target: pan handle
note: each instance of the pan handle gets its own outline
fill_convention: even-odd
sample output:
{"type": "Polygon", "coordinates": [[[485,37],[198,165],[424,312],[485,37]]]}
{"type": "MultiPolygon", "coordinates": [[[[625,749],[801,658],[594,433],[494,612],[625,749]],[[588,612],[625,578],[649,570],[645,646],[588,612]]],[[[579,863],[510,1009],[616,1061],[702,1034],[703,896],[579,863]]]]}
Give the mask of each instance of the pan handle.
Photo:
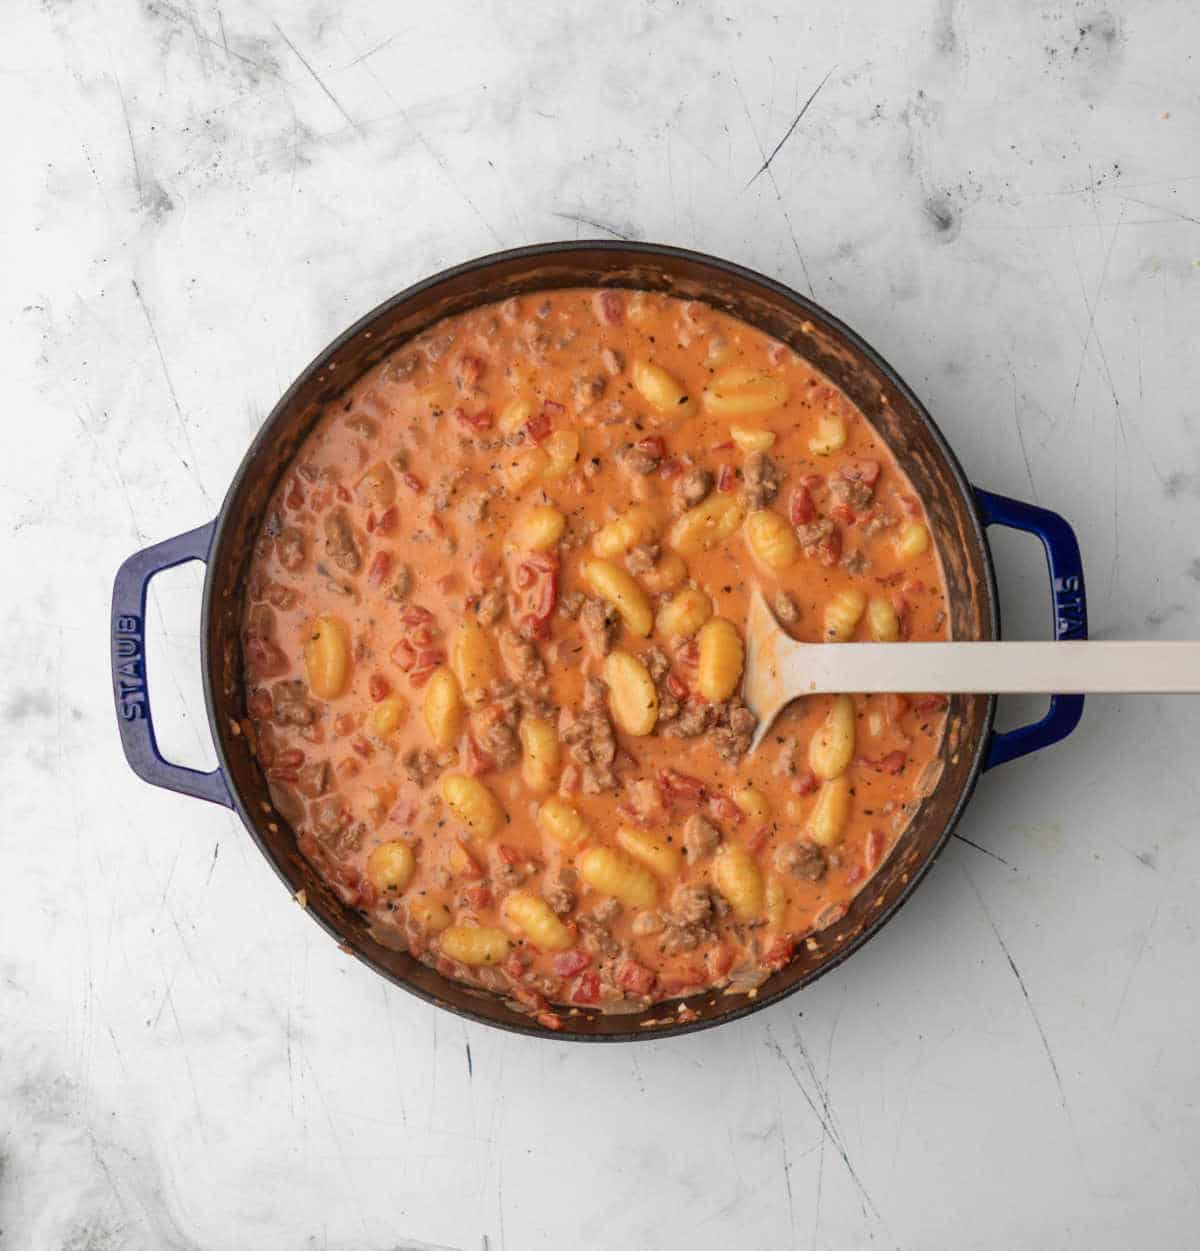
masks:
{"type": "MultiPolygon", "coordinates": [[[[1053,511],[974,487],[974,494],[983,526],[1000,525],[1034,534],[1041,540],[1046,552],[1054,605],[1054,633],[1056,641],[1088,639],[1085,589],[1081,555],[1075,534],[1065,519],[1053,511]]],[[[1082,715],[1085,696],[1056,694],[1051,697],[1049,710],[1040,721],[1005,732],[993,731],[984,768],[989,769],[1061,741],[1075,729],[1082,715]]]]}
{"type": "Polygon", "coordinates": [[[205,772],[170,763],[159,752],[153,727],[145,667],[145,612],[148,583],[158,573],[191,560],[207,561],[216,521],[134,553],[121,565],[114,582],[111,625],[113,690],[119,731],[125,755],[134,773],[150,784],[230,807],[233,801],[222,769],[205,772]]]}

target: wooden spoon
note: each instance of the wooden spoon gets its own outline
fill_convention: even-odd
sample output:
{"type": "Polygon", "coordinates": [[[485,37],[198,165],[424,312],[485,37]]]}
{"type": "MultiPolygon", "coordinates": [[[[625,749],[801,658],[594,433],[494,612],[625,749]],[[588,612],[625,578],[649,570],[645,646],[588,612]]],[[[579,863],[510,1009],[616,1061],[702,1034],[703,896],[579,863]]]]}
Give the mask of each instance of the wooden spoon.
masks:
{"type": "Polygon", "coordinates": [[[933,642],[929,643],[806,643],[795,641],[779,625],[758,588],[751,597],[746,636],[746,654],[742,698],[759,720],[750,750],[755,751],[784,707],[800,695],[819,693],[933,692],[942,693],[1200,693],[1200,641],[933,642]]]}

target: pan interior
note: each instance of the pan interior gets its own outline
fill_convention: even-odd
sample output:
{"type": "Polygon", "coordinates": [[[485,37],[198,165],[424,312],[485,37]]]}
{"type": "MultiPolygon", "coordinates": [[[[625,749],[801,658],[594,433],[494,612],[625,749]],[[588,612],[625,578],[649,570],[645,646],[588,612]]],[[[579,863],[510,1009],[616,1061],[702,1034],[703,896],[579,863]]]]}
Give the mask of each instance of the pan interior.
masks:
{"type": "MultiPolygon", "coordinates": [[[[920,404],[882,360],[828,313],[776,283],[712,258],[650,245],[554,244],[502,254],[459,267],[402,293],[363,318],[314,361],[277,405],[248,452],[226,498],[204,589],[206,697],[220,757],[234,788],[243,821],[293,893],[304,889],[309,910],[335,939],[386,977],[432,1002],[480,1021],[525,1032],[551,1034],[495,996],[448,980],[401,951],[385,945],[363,916],[343,904],[301,856],[287,824],[270,808],[263,777],[235,723],[245,716],[239,640],[243,589],[252,549],[274,488],[328,402],[370,366],[437,320],[483,304],[540,289],[570,286],[622,286],[706,301],[786,342],[845,391],[874,425],[924,500],[945,571],[953,639],[972,640],[999,636],[991,563],[965,479],[948,447],[920,404]]],[[[842,922],[804,943],[792,963],[766,981],[753,1000],[744,994],[692,996],[693,1023],[680,1026],[670,1005],[626,1015],[571,1014],[556,1037],[619,1040],[718,1023],[770,1003],[805,984],[843,959],[877,929],[908,895],[949,834],[976,781],[992,718],[993,700],[980,696],[955,696],[939,758],[926,780],[925,796],[893,854],[856,898],[842,922]]]]}

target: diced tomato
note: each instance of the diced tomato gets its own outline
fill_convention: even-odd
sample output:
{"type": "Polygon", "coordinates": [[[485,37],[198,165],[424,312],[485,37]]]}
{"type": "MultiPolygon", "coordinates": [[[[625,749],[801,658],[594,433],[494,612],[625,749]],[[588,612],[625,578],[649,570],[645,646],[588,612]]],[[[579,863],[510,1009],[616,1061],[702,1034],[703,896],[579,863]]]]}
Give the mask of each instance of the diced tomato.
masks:
{"type": "Polygon", "coordinates": [[[409,675],[409,681],[411,686],[416,689],[423,687],[435,671],[435,667],[415,668],[409,675]]]}
{"type": "Polygon", "coordinates": [[[357,754],[365,759],[370,759],[374,753],[374,749],[368,740],[360,736],[352,742],[351,747],[357,754]]]}
{"type": "Polygon", "coordinates": [[[540,445],[549,435],[553,427],[554,419],[565,412],[564,406],[554,401],[544,400],[542,410],[530,418],[526,423],[524,429],[526,436],[533,444],[540,445]]]}
{"type": "Polygon", "coordinates": [[[830,515],[836,520],[841,522],[846,525],[850,525],[854,523],[856,519],[856,514],[848,505],[840,503],[831,508],[830,515]]]}
{"type": "Polygon", "coordinates": [[[460,390],[473,390],[478,383],[485,368],[484,361],[476,355],[465,354],[456,362],[455,381],[460,390]]]}
{"type": "Polygon", "coordinates": [[[279,675],[287,669],[287,660],[283,653],[274,643],[256,636],[250,636],[245,639],[244,650],[248,669],[253,679],[260,679],[279,675]]]}
{"type": "Polygon", "coordinates": [[[719,794],[714,794],[709,797],[708,808],[711,815],[719,822],[730,824],[737,824],[742,821],[744,814],[737,804],[726,796],[719,794]]]}
{"type": "Polygon", "coordinates": [[[411,605],[404,609],[399,615],[400,622],[409,627],[430,622],[434,620],[433,614],[427,609],[418,605],[411,605]]]}
{"type": "Polygon", "coordinates": [[[687,694],[688,688],[681,678],[672,671],[668,673],[666,681],[668,689],[673,696],[678,699],[684,698],[687,694]]]}
{"type": "Polygon", "coordinates": [[[811,769],[806,768],[798,771],[792,781],[791,788],[794,793],[802,796],[814,793],[818,788],[818,780],[815,774],[811,769]]]}
{"type": "Polygon", "coordinates": [[[491,905],[492,901],[492,893],[488,887],[478,886],[469,886],[464,889],[463,896],[468,906],[474,909],[481,910],[491,905]]]}
{"type": "Polygon", "coordinates": [[[922,697],[913,705],[916,712],[925,713],[942,710],[948,706],[948,697],[943,694],[930,694],[922,697]]]}
{"type": "Polygon", "coordinates": [[[658,779],[659,787],[668,803],[676,800],[697,804],[704,802],[706,792],[705,785],[700,779],[683,774],[672,768],[669,768],[660,772],[658,779]]]}
{"type": "Polygon", "coordinates": [[[600,998],[600,982],[598,972],[589,969],[580,976],[572,988],[569,997],[571,1002],[582,1004],[596,1004],[600,998]]]}
{"type": "Polygon", "coordinates": [[[435,668],[445,662],[446,656],[444,649],[436,648],[429,648],[418,651],[416,658],[416,668],[435,668]]]}
{"type": "Polygon", "coordinates": [[[509,845],[499,844],[497,847],[497,852],[499,856],[507,865],[511,866],[517,864],[521,858],[519,853],[509,845]]]}
{"type": "Polygon", "coordinates": [[[267,775],[269,779],[277,781],[293,783],[298,782],[298,769],[277,765],[267,769],[267,775]]]}
{"type": "Polygon", "coordinates": [[[911,517],[919,517],[922,512],[920,501],[915,495],[909,494],[899,495],[899,500],[901,507],[906,514],[911,517]]]}
{"type": "Polygon", "coordinates": [[[493,421],[493,415],[491,409],[485,409],[473,414],[468,414],[465,409],[460,407],[455,410],[455,416],[460,425],[476,433],[482,432],[490,429],[493,421]]]}
{"type": "Polygon", "coordinates": [[[794,526],[806,525],[812,521],[815,515],[815,506],[808,488],[802,485],[795,488],[791,494],[789,501],[789,519],[794,526]]]}
{"type": "Polygon", "coordinates": [[[623,320],[624,314],[624,297],[616,291],[610,290],[602,290],[594,296],[593,305],[597,318],[605,324],[612,325],[620,324],[623,320]]]}
{"type": "Polygon", "coordinates": [[[468,734],[465,741],[462,764],[464,770],[468,775],[478,777],[494,768],[494,758],[481,750],[472,734],[468,734]]]}
{"type": "Polygon", "coordinates": [[[737,479],[736,472],[732,465],[722,463],[718,468],[716,476],[716,490],[721,493],[727,493],[735,490],[737,479]]]}
{"type": "Polygon", "coordinates": [[[767,845],[771,834],[771,825],[763,825],[755,829],[746,840],[746,849],[756,856],[767,845]]]}
{"type": "Polygon", "coordinates": [[[391,532],[395,528],[398,518],[398,509],[393,505],[387,508],[380,516],[376,525],[377,532],[381,534],[386,534],[391,532]]]}
{"type": "Polygon", "coordinates": [[[376,672],[370,676],[368,683],[368,692],[372,702],[378,702],[384,699],[389,693],[392,687],[385,676],[376,672]]]}
{"type": "Polygon", "coordinates": [[[367,575],[367,584],[374,589],[382,586],[390,571],[392,560],[391,552],[381,551],[376,554],[369,567],[367,575]]]}
{"type": "Polygon", "coordinates": [[[877,828],[871,830],[868,834],[865,845],[864,862],[865,870],[869,873],[874,871],[882,861],[888,845],[888,838],[886,832],[877,828]]]}
{"type": "Polygon", "coordinates": [[[273,712],[273,699],[269,691],[262,689],[258,689],[247,699],[247,708],[251,716],[259,720],[266,720],[270,718],[273,712]]]}
{"type": "Polygon", "coordinates": [[[672,480],[682,474],[684,467],[682,462],[678,459],[673,457],[664,459],[659,466],[658,474],[661,479],[668,481],[672,480]]]}
{"type": "Polygon", "coordinates": [[[297,768],[303,764],[305,759],[305,753],[299,748],[290,748],[279,752],[276,758],[276,764],[283,767],[292,768],[297,768]]]}
{"type": "Polygon", "coordinates": [[[401,474],[401,481],[413,492],[418,494],[423,493],[425,489],[425,485],[421,479],[408,471],[401,474]]]}
{"type": "Polygon", "coordinates": [[[845,479],[852,482],[859,481],[870,487],[874,487],[880,475],[881,467],[878,461],[864,459],[851,461],[843,465],[840,472],[845,479]]]}
{"type": "Polygon", "coordinates": [[[763,954],[762,961],[765,966],[774,970],[778,970],[788,963],[791,958],[794,948],[794,939],[789,936],[784,936],[775,940],[763,954]]]}
{"type": "Polygon", "coordinates": [[[818,543],[816,549],[817,557],[824,566],[831,567],[839,561],[842,551],[842,533],[836,527],[829,536],[818,543]]]}
{"type": "Polygon", "coordinates": [[[388,814],[388,820],[403,826],[409,825],[416,817],[418,810],[417,804],[410,799],[401,799],[394,806],[388,814]]]}
{"type": "Polygon", "coordinates": [[[336,487],[336,495],[338,500],[343,503],[347,503],[351,502],[352,498],[351,494],[345,486],[338,484],[336,487]]]}
{"type": "Polygon", "coordinates": [[[257,733],[253,736],[252,743],[256,756],[265,769],[273,764],[277,749],[274,731],[270,724],[265,724],[258,728],[257,733]]]}
{"type": "Polygon", "coordinates": [[[665,455],[665,445],[663,439],[658,436],[648,436],[639,440],[635,444],[636,448],[650,456],[661,460],[665,455]]]}
{"type": "Polygon", "coordinates": [[[355,868],[343,863],[334,863],[332,870],[332,875],[337,882],[351,889],[357,889],[362,881],[361,876],[355,868]]]}
{"type": "Polygon", "coordinates": [[[615,980],[620,987],[636,995],[642,996],[649,995],[656,981],[656,974],[635,961],[630,960],[623,963],[617,971],[615,980]]]}
{"type": "Polygon", "coordinates": [[[407,673],[411,671],[415,664],[416,658],[415,648],[408,641],[403,639],[393,647],[390,653],[390,658],[403,672],[407,673]]]}
{"type": "Polygon", "coordinates": [[[906,752],[897,750],[887,753],[879,759],[875,766],[879,771],[894,775],[900,774],[907,765],[908,757],[906,752]]]}
{"type": "Polygon", "coordinates": [[[435,628],[427,624],[416,627],[412,630],[409,639],[413,646],[418,649],[427,649],[431,647],[436,636],[435,628]]]}
{"type": "Polygon", "coordinates": [[[826,480],[824,476],[819,474],[810,474],[802,477],[800,481],[802,486],[811,493],[816,491],[826,485],[826,480]]]}
{"type": "Polygon", "coordinates": [[[574,948],[554,955],[552,962],[552,967],[555,974],[562,977],[568,977],[573,976],[589,966],[592,961],[592,954],[580,948],[574,948]]]}

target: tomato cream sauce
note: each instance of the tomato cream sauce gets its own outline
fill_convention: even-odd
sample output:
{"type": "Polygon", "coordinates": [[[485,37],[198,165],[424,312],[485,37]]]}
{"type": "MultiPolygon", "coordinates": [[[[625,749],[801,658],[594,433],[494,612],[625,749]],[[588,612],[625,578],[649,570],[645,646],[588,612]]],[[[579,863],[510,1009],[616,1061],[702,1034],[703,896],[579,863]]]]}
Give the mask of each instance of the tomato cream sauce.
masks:
{"type": "Polygon", "coordinates": [[[745,754],[755,721],[737,696],[749,593],[758,585],[791,635],[810,642],[937,640],[947,637],[945,586],[921,502],[874,429],[840,390],[779,341],[706,305],[639,291],[561,289],[530,294],[438,323],[359,379],[324,413],[277,488],[249,572],[244,630],[248,733],[278,809],[316,870],[395,943],[449,976],[503,993],[553,1026],[564,1005],[622,1010],[715,987],[749,988],[786,962],[802,939],[836,922],[903,833],[944,733],[942,696],[805,697],[788,708],[754,756],[745,754]]]}

